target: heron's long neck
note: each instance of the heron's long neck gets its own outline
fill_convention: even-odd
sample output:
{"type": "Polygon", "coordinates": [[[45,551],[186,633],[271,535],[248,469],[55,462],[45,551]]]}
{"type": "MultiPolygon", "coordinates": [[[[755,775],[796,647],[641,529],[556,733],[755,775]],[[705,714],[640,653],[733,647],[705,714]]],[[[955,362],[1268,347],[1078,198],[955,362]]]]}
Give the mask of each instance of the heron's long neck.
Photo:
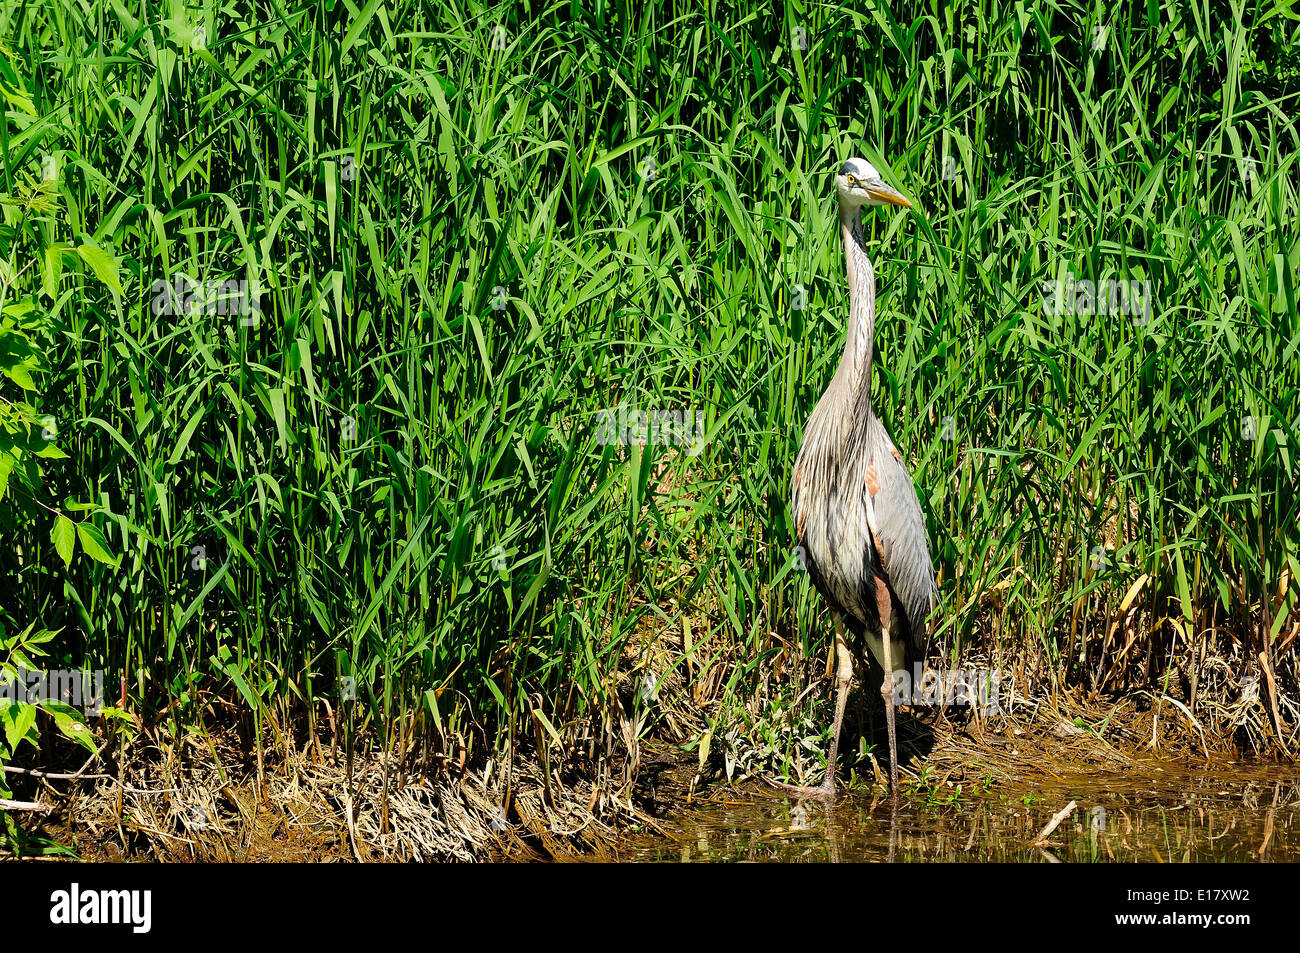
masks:
{"type": "Polygon", "coordinates": [[[863,422],[868,417],[871,409],[871,388],[870,371],[873,347],[875,296],[874,269],[865,250],[860,210],[841,210],[841,228],[845,247],[846,265],[849,287],[850,313],[845,347],[839,370],[851,395],[853,408],[863,422]]]}

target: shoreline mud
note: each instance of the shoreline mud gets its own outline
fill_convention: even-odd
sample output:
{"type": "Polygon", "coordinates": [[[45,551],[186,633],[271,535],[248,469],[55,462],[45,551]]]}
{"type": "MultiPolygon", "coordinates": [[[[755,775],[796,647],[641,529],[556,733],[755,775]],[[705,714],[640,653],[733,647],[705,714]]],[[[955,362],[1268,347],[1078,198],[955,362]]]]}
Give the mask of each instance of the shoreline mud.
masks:
{"type": "MultiPolygon", "coordinates": [[[[521,753],[509,770],[491,759],[473,767],[423,766],[358,750],[352,756],[326,742],[265,752],[260,768],[240,747],[232,729],[204,735],[189,733],[178,743],[140,736],[106,766],[84,770],[27,769],[29,794],[53,808],[38,821],[27,818],[29,846],[58,843],[85,861],[348,861],[612,860],[683,812],[779,795],[754,773],[727,779],[714,761],[701,765],[698,753],[676,744],[642,741],[632,782],[596,784],[589,766],[551,765],[549,773],[535,757],[521,753]]],[[[903,799],[913,802],[941,800],[962,792],[1016,798],[1067,784],[1084,785],[1171,767],[1223,773],[1266,764],[1296,766],[1288,758],[1239,751],[1231,733],[1211,733],[1168,700],[1131,696],[1090,702],[1071,696],[1022,703],[990,722],[969,711],[955,713],[903,709],[900,715],[901,743],[912,756],[902,764],[903,799]]],[[[843,797],[880,799],[886,789],[873,756],[858,762],[864,773],[840,778],[843,797]]]]}

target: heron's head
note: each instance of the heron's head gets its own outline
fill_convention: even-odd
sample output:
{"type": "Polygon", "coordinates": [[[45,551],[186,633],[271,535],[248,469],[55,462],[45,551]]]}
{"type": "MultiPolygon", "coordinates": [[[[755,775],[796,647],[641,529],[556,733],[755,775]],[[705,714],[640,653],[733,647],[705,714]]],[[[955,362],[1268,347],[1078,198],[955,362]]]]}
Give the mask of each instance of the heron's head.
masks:
{"type": "Polygon", "coordinates": [[[894,188],[885,183],[875,168],[864,159],[855,157],[845,161],[836,178],[836,190],[841,205],[850,210],[855,210],[863,206],[876,206],[891,205],[911,208],[911,202],[894,188]]]}

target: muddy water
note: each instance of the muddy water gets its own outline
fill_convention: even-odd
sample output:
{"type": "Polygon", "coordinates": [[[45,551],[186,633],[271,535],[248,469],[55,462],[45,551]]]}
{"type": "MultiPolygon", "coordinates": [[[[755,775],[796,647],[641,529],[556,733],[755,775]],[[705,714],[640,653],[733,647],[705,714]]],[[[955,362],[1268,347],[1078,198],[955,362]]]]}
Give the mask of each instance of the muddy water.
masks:
{"type": "Polygon", "coordinates": [[[625,858],[648,861],[970,861],[1079,862],[1300,861],[1300,774],[1295,766],[1220,766],[1210,770],[1179,764],[1146,764],[1135,770],[1082,776],[1020,791],[981,792],[949,788],[913,790],[894,811],[887,801],[874,802],[869,794],[842,793],[832,804],[799,800],[772,789],[750,789],[742,794],[720,794],[695,803],[663,822],[661,833],[627,843],[625,858]],[[1073,799],[1078,807],[1040,846],[1034,843],[1044,826],[1073,799]]]}

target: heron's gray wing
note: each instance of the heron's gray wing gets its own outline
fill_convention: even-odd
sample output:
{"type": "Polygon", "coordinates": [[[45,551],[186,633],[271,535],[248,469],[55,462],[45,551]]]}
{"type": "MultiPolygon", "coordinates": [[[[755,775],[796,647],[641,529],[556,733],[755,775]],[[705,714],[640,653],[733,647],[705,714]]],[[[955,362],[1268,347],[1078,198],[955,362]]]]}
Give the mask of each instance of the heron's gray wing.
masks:
{"type": "Polygon", "coordinates": [[[911,477],[896,451],[890,447],[876,454],[876,470],[879,489],[873,500],[881,565],[908,618],[911,642],[919,654],[924,648],[927,619],[935,604],[936,592],[933,567],[927,542],[924,519],[911,477]]]}

